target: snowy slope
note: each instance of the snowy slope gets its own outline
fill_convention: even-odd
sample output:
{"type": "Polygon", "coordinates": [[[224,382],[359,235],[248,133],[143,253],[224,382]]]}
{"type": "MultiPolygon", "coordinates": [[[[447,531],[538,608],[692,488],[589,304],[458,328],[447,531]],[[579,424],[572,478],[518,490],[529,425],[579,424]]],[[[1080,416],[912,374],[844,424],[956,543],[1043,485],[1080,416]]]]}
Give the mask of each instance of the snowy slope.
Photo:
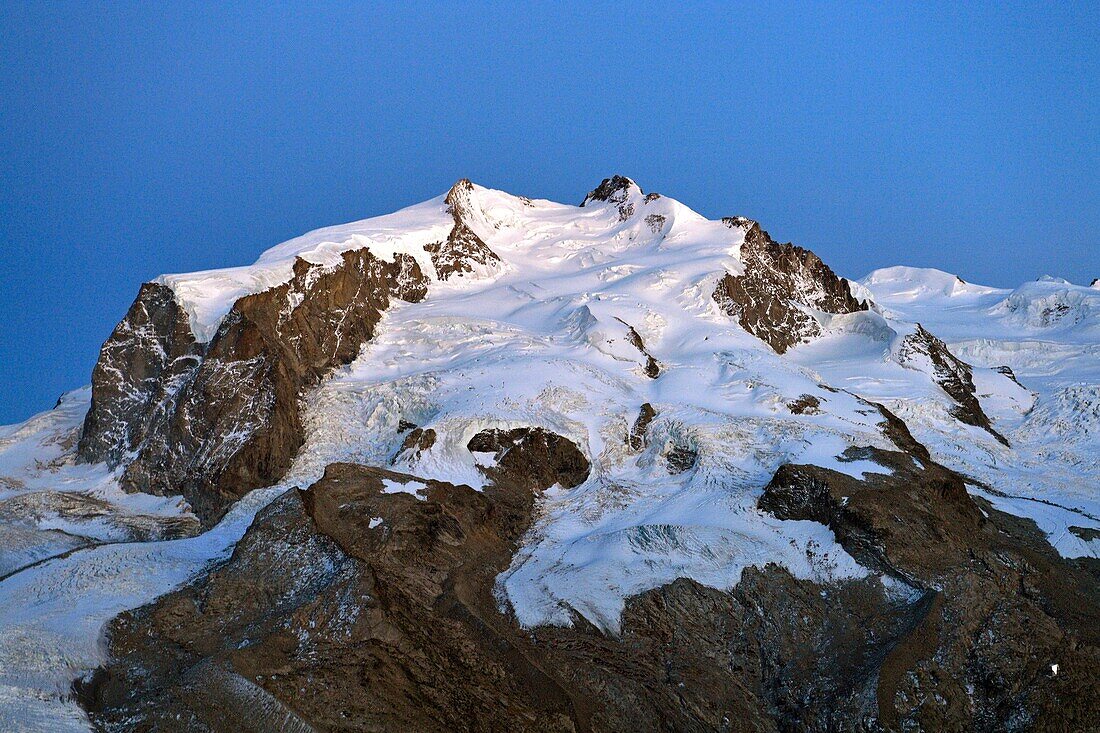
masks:
{"type": "MultiPolygon", "coordinates": [[[[967,435],[949,429],[950,423],[912,397],[906,389],[897,391],[886,376],[864,383],[863,393],[892,405],[939,460],[995,488],[996,494],[973,487],[1004,511],[1034,518],[1064,556],[1100,556],[1100,541],[1087,542],[1069,527],[1095,528],[1100,514],[1100,494],[1096,489],[1100,468],[1100,291],[1048,276],[1009,290],[966,284],[941,271],[891,267],[868,274],[860,283],[883,309],[899,322],[921,323],[945,340],[956,356],[989,370],[975,373],[981,400],[993,413],[1012,447],[1006,448],[973,430],[967,435]],[[1009,367],[1020,385],[1009,384],[992,376],[998,367],[1009,367]]],[[[868,374],[865,364],[847,363],[843,372],[868,374]]]]}
{"type": "Polygon", "coordinates": [[[63,699],[68,680],[99,662],[98,631],[111,616],[169,590],[229,551],[259,508],[287,486],[308,486],[335,460],[381,465],[414,475],[481,487],[488,456],[467,451],[469,439],[486,428],[543,427],[576,442],[592,464],[589,479],[577,487],[546,491],[535,525],[497,586],[501,601],[525,626],[572,623],[574,612],[615,633],[626,598],[682,576],[716,588],[732,588],[748,566],[779,563],[798,577],[825,580],[868,575],[820,523],[779,520],[756,507],[764,486],[783,463],[810,463],[857,476],[890,471],[872,461],[842,458],[850,446],[889,447],[874,400],[902,417],[939,460],[975,478],[973,489],[1007,512],[1033,517],[1064,556],[1100,556],[1100,542],[1071,532],[1070,527],[1100,529],[1100,346],[1100,291],[1047,280],[1009,291],[968,284],[944,272],[906,268],[879,270],[853,286],[854,296],[874,299],[872,310],[837,315],[812,311],[824,335],[779,355],[717,307],[712,294],[721,277],[743,273],[744,227],[706,219],[673,199],[644,193],[632,183],[607,198],[570,206],[472,186],[463,204],[464,222],[501,260],[466,277],[441,280],[425,247],[446,238],[455,222],[442,196],[384,217],[318,230],[268,250],[252,266],[161,277],[186,311],[197,340],[208,341],[236,299],[290,280],[294,258],[336,267],[341,252],[365,247],[384,259],[410,254],[433,281],[424,302],[393,304],[357,360],[303,396],[306,441],[280,485],[249,494],[217,527],[199,536],[146,543],[192,519],[178,500],[123,493],[106,465],[76,463],[72,447],[89,398],[87,389],[67,395],[57,409],[0,431],[0,685],[0,728],[38,730],[83,726],[83,717],[63,699]],[[957,404],[936,380],[936,364],[911,346],[919,324],[946,341],[953,354],[971,363],[980,405],[1009,445],[957,417],[957,404]],[[436,441],[422,450],[403,449],[407,423],[435,431],[436,441]],[[631,431],[646,403],[656,412],[644,440],[632,444],[631,431]],[[65,508],[52,491],[92,498],[99,510],[65,508]],[[1010,365],[1018,382],[996,368],[1010,365]]]}

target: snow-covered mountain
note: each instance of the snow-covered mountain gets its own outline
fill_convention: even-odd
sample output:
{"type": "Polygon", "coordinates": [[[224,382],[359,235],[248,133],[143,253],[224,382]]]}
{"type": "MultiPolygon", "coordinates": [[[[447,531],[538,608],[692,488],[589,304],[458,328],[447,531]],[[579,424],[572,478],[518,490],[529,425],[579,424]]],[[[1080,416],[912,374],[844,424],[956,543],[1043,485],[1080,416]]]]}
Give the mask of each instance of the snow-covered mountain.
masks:
{"type": "Polygon", "coordinates": [[[461,180],[445,195],[382,217],[319,230],[267,250],[252,266],[161,277],[146,285],[104,346],[88,387],[65,395],[54,410],[0,430],[0,729],[108,729],[586,730],[1017,729],[1076,724],[1100,713],[1095,671],[1100,660],[1100,290],[1046,277],[1011,291],[974,285],[937,270],[894,267],[849,283],[808,250],[775,242],[756,222],[737,216],[714,221],[619,176],[604,180],[578,207],[518,197],[461,180]]]}

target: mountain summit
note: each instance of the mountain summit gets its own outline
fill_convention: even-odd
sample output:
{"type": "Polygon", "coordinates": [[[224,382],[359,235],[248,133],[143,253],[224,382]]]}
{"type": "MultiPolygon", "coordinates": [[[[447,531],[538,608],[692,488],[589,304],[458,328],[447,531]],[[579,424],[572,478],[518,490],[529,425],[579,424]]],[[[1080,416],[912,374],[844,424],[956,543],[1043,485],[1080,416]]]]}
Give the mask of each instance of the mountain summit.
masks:
{"type": "Polygon", "coordinates": [[[1010,291],[970,284],[946,272],[896,266],[850,282],[805,248],[775,241],[756,221],[739,216],[710,221],[679,202],[614,175],[573,206],[516,196],[461,179],[443,195],[392,214],[311,232],[265,251],[253,265],[160,277],[144,286],[101,350],[89,388],[66,395],[56,409],[0,433],[0,691],[0,721],[82,720],[77,704],[101,730],[1084,730],[1100,713],[1100,496],[1100,292],[1046,278],[1010,291]]]}

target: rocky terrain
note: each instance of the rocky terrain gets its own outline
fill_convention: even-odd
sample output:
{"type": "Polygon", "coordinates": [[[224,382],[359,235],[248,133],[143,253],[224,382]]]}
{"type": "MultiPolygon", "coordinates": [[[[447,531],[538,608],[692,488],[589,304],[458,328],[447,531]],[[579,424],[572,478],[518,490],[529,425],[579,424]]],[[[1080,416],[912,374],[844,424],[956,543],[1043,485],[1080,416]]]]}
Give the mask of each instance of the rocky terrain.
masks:
{"type": "Polygon", "coordinates": [[[602,182],[576,207],[513,196],[461,180],[445,195],[391,215],[314,232],[266,251],[253,266],[160,277],[146,285],[104,346],[87,389],[67,395],[53,411],[0,431],[0,727],[13,730],[195,731],[580,731],[1089,730],[1100,712],[1100,291],[1049,278],[1009,291],[973,285],[939,271],[892,268],[849,282],[804,248],[775,242],[757,223],[739,216],[713,221],[617,175],[602,182]]]}

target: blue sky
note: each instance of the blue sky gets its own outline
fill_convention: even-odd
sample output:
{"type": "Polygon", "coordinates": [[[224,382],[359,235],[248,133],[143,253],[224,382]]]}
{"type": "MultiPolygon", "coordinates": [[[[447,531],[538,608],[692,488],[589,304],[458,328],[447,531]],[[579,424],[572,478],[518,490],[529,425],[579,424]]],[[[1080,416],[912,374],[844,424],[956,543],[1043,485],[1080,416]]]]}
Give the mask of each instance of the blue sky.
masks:
{"type": "Polygon", "coordinates": [[[312,228],[387,212],[441,193],[459,176],[524,195],[574,202],[607,175],[622,173],[711,217],[737,214],[759,219],[775,237],[811,248],[850,278],[890,264],[936,266],[976,282],[1008,287],[1048,272],[1085,283],[1100,275],[1100,4],[986,5],[785,3],[702,5],[601,4],[594,8],[496,3],[368,5],[235,3],[233,8],[177,3],[2,3],[0,25],[0,422],[11,422],[51,406],[60,392],[87,383],[99,348],[143,282],[159,274],[249,263],[265,248],[312,228]]]}

